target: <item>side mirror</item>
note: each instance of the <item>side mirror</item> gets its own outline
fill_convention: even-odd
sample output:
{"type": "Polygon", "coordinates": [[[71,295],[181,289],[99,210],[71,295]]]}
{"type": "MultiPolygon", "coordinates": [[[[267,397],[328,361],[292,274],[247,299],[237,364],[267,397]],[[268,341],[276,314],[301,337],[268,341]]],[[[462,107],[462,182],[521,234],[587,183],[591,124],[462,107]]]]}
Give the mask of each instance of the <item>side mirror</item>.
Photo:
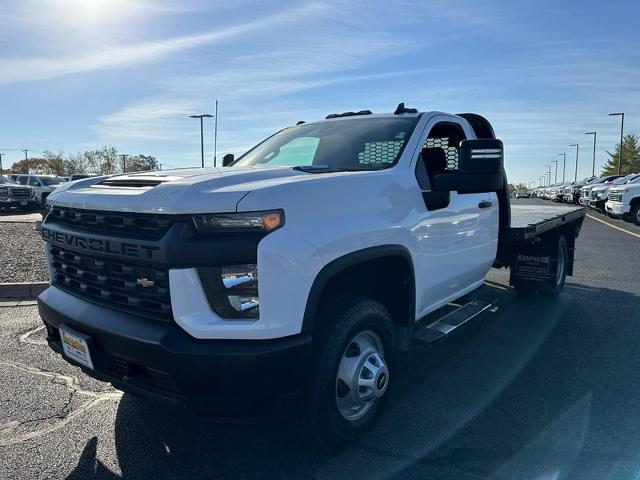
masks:
{"type": "Polygon", "coordinates": [[[222,166],[225,167],[229,166],[234,160],[234,154],[227,154],[223,156],[222,161],[222,166]]]}
{"type": "Polygon", "coordinates": [[[434,175],[432,182],[434,191],[456,191],[460,193],[478,193],[498,191],[503,188],[504,180],[503,151],[503,142],[496,139],[480,139],[476,140],[462,140],[459,150],[458,170],[434,175]]]}

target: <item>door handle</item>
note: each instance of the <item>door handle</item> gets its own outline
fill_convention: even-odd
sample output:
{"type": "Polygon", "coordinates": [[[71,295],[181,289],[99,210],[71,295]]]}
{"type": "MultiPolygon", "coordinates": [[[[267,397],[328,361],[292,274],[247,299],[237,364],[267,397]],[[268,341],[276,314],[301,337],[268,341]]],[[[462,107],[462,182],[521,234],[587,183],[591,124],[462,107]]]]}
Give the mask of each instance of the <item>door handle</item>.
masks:
{"type": "Polygon", "coordinates": [[[481,208],[488,208],[492,206],[492,201],[486,200],[482,200],[484,201],[479,202],[478,207],[481,208]]]}

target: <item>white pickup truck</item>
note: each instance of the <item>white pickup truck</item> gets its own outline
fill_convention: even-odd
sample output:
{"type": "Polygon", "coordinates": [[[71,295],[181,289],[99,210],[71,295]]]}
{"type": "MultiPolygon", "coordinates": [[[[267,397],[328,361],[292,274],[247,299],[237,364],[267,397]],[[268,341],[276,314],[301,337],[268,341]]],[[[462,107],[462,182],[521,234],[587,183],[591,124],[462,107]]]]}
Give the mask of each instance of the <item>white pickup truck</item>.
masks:
{"type": "Polygon", "coordinates": [[[613,186],[610,188],[608,198],[605,204],[605,209],[608,214],[615,216],[619,216],[640,226],[640,176],[623,185],[619,186],[613,186]]]}
{"type": "Polygon", "coordinates": [[[438,341],[492,304],[477,298],[433,322],[421,319],[480,288],[490,267],[511,267],[511,284],[522,293],[535,290],[558,295],[573,267],[575,242],[585,214],[581,207],[523,205],[510,208],[501,144],[488,121],[479,115],[422,112],[399,105],[393,114],[376,114],[366,111],[332,114],[323,120],[282,129],[234,161],[225,156],[226,167],[142,173],[88,179],[61,186],[48,199],[50,209],[42,226],[52,285],[38,297],[39,312],[47,328],[49,345],[87,374],[143,396],[226,419],[256,419],[279,412],[293,412],[302,431],[321,445],[339,445],[363,435],[380,413],[394,376],[394,352],[438,341]]]}

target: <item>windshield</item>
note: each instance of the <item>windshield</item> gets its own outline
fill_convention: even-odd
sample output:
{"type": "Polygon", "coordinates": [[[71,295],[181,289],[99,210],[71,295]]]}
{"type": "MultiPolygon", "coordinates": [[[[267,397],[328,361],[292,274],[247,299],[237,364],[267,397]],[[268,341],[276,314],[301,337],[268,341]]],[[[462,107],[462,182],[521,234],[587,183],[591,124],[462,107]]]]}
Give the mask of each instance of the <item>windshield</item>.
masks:
{"type": "Polygon", "coordinates": [[[640,183],[640,175],[636,177],[632,180],[627,183],[629,184],[636,184],[640,183]]]}
{"type": "Polygon", "coordinates": [[[629,176],[620,177],[610,182],[611,184],[616,185],[621,185],[626,183],[634,178],[634,176],[632,175],[627,175],[629,176]]]}
{"type": "Polygon", "coordinates": [[[239,159],[234,165],[263,167],[282,166],[325,166],[332,169],[375,170],[388,168],[394,165],[400,156],[418,121],[418,117],[403,118],[391,117],[389,118],[366,118],[350,119],[302,125],[285,129],[264,141],[239,159]]]}
{"type": "Polygon", "coordinates": [[[5,184],[9,183],[13,184],[14,183],[9,177],[2,175],[0,175],[0,184],[5,184]]]}
{"type": "Polygon", "coordinates": [[[38,177],[42,184],[45,185],[53,185],[63,183],[65,182],[65,179],[61,177],[38,177]]]}

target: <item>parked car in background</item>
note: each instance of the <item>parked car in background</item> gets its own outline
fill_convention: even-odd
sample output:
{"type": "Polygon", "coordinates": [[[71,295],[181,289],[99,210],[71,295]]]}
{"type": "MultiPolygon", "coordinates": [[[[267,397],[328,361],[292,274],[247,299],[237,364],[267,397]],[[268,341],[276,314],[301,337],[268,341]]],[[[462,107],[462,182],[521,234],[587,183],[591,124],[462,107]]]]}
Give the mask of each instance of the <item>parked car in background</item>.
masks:
{"type": "Polygon", "coordinates": [[[0,174],[0,210],[4,210],[15,207],[25,210],[31,209],[37,206],[38,202],[34,189],[31,187],[19,185],[12,181],[9,177],[0,174]]]}
{"type": "Polygon", "coordinates": [[[605,210],[611,216],[621,217],[627,221],[631,221],[640,227],[640,177],[638,177],[625,185],[611,187],[609,191],[608,198],[605,204],[605,210]]]}
{"type": "Polygon", "coordinates": [[[49,194],[58,186],[66,182],[67,181],[63,177],[48,175],[29,175],[21,174],[17,176],[17,182],[22,185],[26,185],[32,187],[35,191],[37,197],[41,204],[44,205],[49,194]]]}
{"type": "Polygon", "coordinates": [[[598,177],[591,176],[579,181],[575,181],[569,184],[564,188],[563,193],[563,198],[564,202],[569,203],[579,204],[580,194],[581,188],[589,182],[597,178],[598,177]]]}
{"type": "Polygon", "coordinates": [[[585,184],[580,190],[580,194],[579,203],[584,206],[589,206],[591,190],[593,188],[597,185],[603,185],[609,183],[614,180],[621,177],[620,175],[613,175],[609,176],[596,178],[585,184]]]}
{"type": "Polygon", "coordinates": [[[605,214],[605,204],[608,199],[609,190],[613,187],[624,185],[638,178],[640,175],[634,173],[623,177],[618,178],[609,183],[606,183],[602,185],[596,185],[590,190],[589,206],[605,214]]]}
{"type": "Polygon", "coordinates": [[[531,192],[528,190],[516,190],[514,193],[514,198],[531,198],[531,192]]]}

